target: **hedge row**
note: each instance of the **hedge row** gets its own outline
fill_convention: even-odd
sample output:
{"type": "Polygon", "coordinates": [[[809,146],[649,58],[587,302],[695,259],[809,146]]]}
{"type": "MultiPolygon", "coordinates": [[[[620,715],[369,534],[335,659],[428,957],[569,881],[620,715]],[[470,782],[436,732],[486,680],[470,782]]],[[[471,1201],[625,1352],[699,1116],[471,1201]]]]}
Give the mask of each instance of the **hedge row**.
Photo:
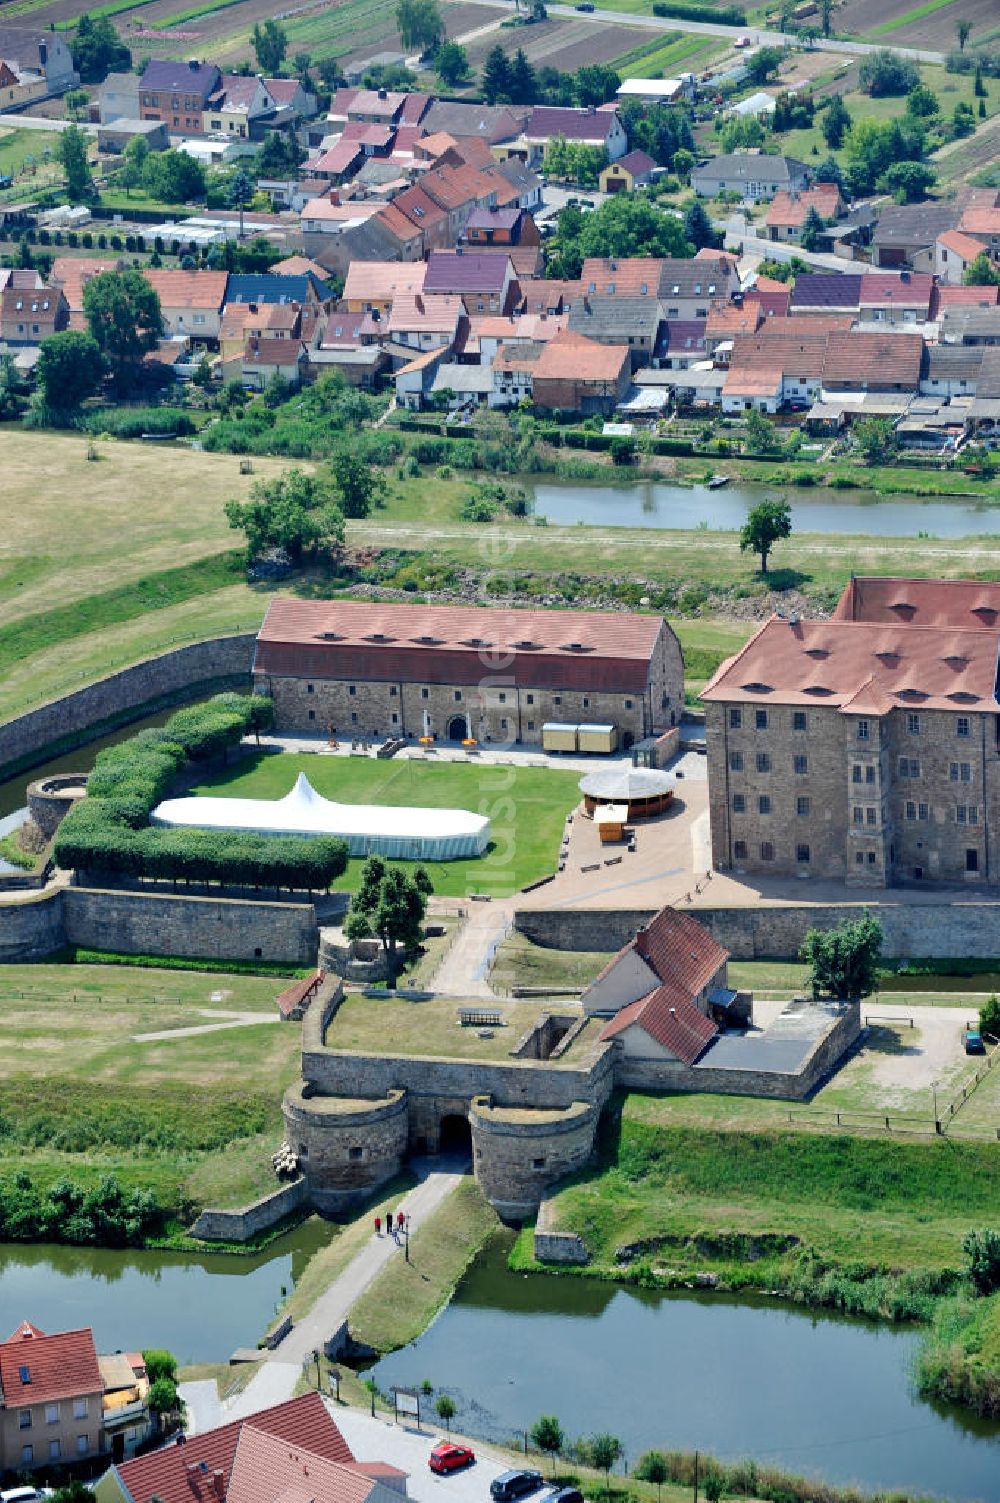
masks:
{"type": "Polygon", "coordinates": [[[746,12],[736,5],[716,8],[706,4],[688,3],[684,0],[655,0],[652,9],[654,15],[703,22],[714,22],[725,25],[742,26],[747,24],[746,12]]]}
{"type": "Polygon", "coordinates": [[[271,836],[193,829],[167,829],[148,826],[151,811],[165,796],[186,765],[220,756],[249,732],[267,729],[273,721],[273,705],[266,697],[224,693],[202,704],[179,710],[162,729],[145,730],[129,740],[99,753],[88,782],[88,796],[73,808],[60,827],[53,852],[60,867],[127,876],[145,876],[176,881],[217,881],[249,886],[323,889],[346,868],[347,846],[342,840],[271,836]]]}

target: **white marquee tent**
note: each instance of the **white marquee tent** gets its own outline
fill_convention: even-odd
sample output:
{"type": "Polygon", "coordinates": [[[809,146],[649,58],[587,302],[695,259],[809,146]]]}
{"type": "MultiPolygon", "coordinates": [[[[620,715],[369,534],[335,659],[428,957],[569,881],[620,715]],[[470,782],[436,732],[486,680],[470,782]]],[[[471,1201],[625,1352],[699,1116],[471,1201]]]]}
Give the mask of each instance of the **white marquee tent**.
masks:
{"type": "Polygon", "coordinates": [[[277,835],[338,837],[347,841],[351,856],[377,855],[414,860],[445,860],[482,855],[490,838],[489,819],[461,809],[442,809],[335,803],[316,792],[302,772],[291,791],[278,801],[212,796],[186,797],[164,801],[151,812],[151,823],[162,826],[193,827],[277,835]]]}

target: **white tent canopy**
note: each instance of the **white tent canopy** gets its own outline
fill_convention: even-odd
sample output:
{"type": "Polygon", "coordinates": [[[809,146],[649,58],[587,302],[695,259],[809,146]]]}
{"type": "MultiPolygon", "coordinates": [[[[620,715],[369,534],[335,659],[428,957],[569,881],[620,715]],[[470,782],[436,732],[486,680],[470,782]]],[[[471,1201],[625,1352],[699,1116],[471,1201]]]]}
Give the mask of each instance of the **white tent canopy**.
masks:
{"type": "Polygon", "coordinates": [[[336,803],[321,796],[301,772],[292,790],[280,800],[266,800],[212,796],[197,796],[165,800],[152,811],[151,823],[162,826],[206,828],[248,833],[314,837],[336,837],[347,841],[351,856],[379,855],[416,860],[444,860],[482,855],[489,841],[490,827],[489,819],[466,810],[336,803]]]}

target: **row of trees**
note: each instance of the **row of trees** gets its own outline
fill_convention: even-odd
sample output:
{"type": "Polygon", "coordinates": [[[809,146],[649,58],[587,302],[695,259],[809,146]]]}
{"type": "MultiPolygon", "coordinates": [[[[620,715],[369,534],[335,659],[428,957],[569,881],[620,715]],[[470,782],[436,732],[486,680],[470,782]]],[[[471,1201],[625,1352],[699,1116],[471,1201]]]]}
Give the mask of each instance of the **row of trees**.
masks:
{"type": "Polygon", "coordinates": [[[139,1247],[162,1229],[165,1213],[151,1191],[125,1189],[115,1176],[106,1176],[92,1189],[85,1190],[64,1178],[44,1189],[34,1183],[28,1171],[20,1170],[10,1179],[0,1180],[0,1240],[24,1242],[45,1241],[104,1247],[139,1247]]]}

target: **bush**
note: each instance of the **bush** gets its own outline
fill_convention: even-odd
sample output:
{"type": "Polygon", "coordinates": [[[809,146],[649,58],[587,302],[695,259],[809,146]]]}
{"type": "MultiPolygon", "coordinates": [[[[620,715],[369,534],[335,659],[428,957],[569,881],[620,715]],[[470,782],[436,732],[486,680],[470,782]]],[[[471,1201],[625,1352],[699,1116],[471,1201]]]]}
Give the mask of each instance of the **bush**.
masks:
{"type": "Polygon", "coordinates": [[[983,1033],[995,1038],[1000,1037],[1000,998],[993,992],[979,1011],[979,1018],[980,1028],[983,1033]]]}
{"type": "Polygon", "coordinates": [[[85,419],[83,425],[85,431],[96,434],[107,434],[126,439],[137,439],[146,434],[188,436],[196,433],[196,427],[189,414],[181,409],[169,407],[140,407],[136,408],[111,408],[90,414],[85,419]]]}
{"type": "Polygon", "coordinates": [[[732,26],[743,26],[747,24],[746,12],[740,7],[733,5],[717,8],[707,4],[688,3],[684,0],[655,0],[652,9],[654,15],[695,21],[703,21],[732,26]]]}
{"type": "Polygon", "coordinates": [[[166,1214],[151,1192],[140,1190],[125,1191],[115,1176],[105,1176],[94,1189],[84,1190],[64,1177],[44,1192],[36,1187],[28,1173],[21,1169],[12,1179],[0,1181],[0,1238],[5,1241],[48,1241],[109,1247],[142,1246],[152,1234],[161,1229],[166,1214]]]}
{"type": "Polygon", "coordinates": [[[970,1231],[963,1240],[962,1246],[967,1258],[968,1275],[977,1293],[981,1295],[988,1295],[1000,1288],[1000,1233],[989,1229],[970,1231]]]}

